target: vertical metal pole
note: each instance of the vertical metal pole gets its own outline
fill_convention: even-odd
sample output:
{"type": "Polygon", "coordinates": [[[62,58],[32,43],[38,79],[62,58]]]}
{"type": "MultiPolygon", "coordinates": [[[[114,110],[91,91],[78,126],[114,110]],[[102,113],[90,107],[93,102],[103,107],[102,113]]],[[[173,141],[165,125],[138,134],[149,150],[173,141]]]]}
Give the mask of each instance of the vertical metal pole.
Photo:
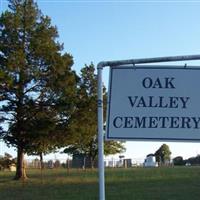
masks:
{"type": "Polygon", "coordinates": [[[103,68],[102,66],[98,66],[98,160],[99,178],[99,200],[105,200],[105,187],[104,170],[104,143],[103,126],[103,91],[102,78],[102,74],[103,68]]]}

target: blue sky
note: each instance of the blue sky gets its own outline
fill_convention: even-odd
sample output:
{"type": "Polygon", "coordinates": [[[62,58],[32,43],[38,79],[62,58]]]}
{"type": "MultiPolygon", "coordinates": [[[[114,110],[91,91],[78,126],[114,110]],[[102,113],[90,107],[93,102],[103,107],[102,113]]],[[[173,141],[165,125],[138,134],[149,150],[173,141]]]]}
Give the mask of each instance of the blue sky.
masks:
{"type": "MultiPolygon", "coordinates": [[[[70,1],[64,0],[60,1],[50,0],[38,0],[37,2],[43,13],[51,17],[53,24],[57,26],[60,37],[59,41],[64,43],[65,51],[73,55],[75,63],[73,67],[77,72],[86,64],[94,63],[95,65],[102,60],[116,60],[153,57],[182,55],[199,54],[200,50],[200,1],[121,1],[76,1],[78,0],[70,1]]],[[[162,143],[146,142],[128,142],[126,157],[141,158],[150,153],[154,153],[162,143]]],[[[170,147],[173,156],[181,155],[186,158],[200,153],[200,145],[197,143],[167,143],[170,147]]],[[[1,0],[1,12],[7,8],[7,2],[1,0]]],[[[108,75],[108,70],[104,70],[104,81],[107,85],[108,75]]],[[[200,65],[200,60],[193,62],[186,62],[189,64],[200,65]]]]}

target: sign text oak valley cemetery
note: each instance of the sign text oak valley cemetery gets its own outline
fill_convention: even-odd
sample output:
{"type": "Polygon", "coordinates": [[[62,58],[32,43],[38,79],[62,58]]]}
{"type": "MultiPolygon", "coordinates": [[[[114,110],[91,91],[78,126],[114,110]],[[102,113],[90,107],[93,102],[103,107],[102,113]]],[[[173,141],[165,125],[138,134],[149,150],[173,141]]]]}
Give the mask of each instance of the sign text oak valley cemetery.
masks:
{"type": "Polygon", "coordinates": [[[107,139],[142,140],[186,140],[190,141],[195,140],[200,140],[200,68],[154,67],[150,67],[142,66],[137,68],[129,67],[111,67],[110,78],[107,124],[107,139]]]}

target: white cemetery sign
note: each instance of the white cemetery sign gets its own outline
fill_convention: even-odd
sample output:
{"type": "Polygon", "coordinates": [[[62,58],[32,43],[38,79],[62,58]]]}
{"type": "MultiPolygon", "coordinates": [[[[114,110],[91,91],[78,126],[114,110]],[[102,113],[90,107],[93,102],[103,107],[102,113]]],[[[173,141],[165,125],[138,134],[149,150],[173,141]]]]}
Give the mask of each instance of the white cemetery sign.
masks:
{"type": "Polygon", "coordinates": [[[200,141],[200,68],[187,68],[158,66],[141,66],[136,68],[128,66],[129,67],[122,67],[118,66],[110,68],[109,94],[107,116],[107,126],[106,135],[107,139],[126,140],[170,140],[195,141],[200,141]]]}

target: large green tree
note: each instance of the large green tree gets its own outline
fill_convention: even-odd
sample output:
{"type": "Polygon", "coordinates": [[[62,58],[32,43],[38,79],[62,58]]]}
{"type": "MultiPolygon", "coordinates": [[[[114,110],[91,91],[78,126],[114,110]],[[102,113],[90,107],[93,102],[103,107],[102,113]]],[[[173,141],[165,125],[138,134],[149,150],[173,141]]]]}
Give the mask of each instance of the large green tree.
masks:
{"type": "Polygon", "coordinates": [[[73,62],[72,56],[63,52],[63,45],[58,42],[58,33],[56,27],[51,25],[51,21],[49,17],[42,14],[33,0],[9,0],[9,9],[1,14],[0,19],[0,108],[1,116],[0,120],[1,124],[0,133],[6,143],[17,148],[17,169],[15,179],[26,178],[26,174],[23,169],[24,153],[28,153],[40,151],[45,151],[59,145],[64,139],[70,116],[74,108],[73,104],[74,94],[76,89],[75,78],[75,74],[71,69],[73,62]]]}
{"type": "MultiPolygon", "coordinates": [[[[97,76],[95,73],[95,68],[93,64],[87,65],[81,69],[81,72],[78,85],[78,89],[76,101],[76,109],[71,119],[70,124],[70,130],[72,133],[73,138],[71,139],[72,143],[65,149],[65,153],[75,154],[79,153],[84,155],[90,158],[91,162],[91,167],[93,167],[94,160],[96,159],[98,154],[97,125],[97,76]]],[[[106,141],[104,146],[105,152],[104,150],[105,155],[120,153],[125,150],[123,143],[115,141],[106,141]]],[[[107,96],[105,87],[103,91],[104,95],[104,117],[106,112],[106,100],[107,96]]]]}
{"type": "Polygon", "coordinates": [[[170,161],[171,152],[169,146],[167,144],[163,144],[155,153],[156,159],[157,162],[162,165],[163,164],[168,164],[170,161]]]}

